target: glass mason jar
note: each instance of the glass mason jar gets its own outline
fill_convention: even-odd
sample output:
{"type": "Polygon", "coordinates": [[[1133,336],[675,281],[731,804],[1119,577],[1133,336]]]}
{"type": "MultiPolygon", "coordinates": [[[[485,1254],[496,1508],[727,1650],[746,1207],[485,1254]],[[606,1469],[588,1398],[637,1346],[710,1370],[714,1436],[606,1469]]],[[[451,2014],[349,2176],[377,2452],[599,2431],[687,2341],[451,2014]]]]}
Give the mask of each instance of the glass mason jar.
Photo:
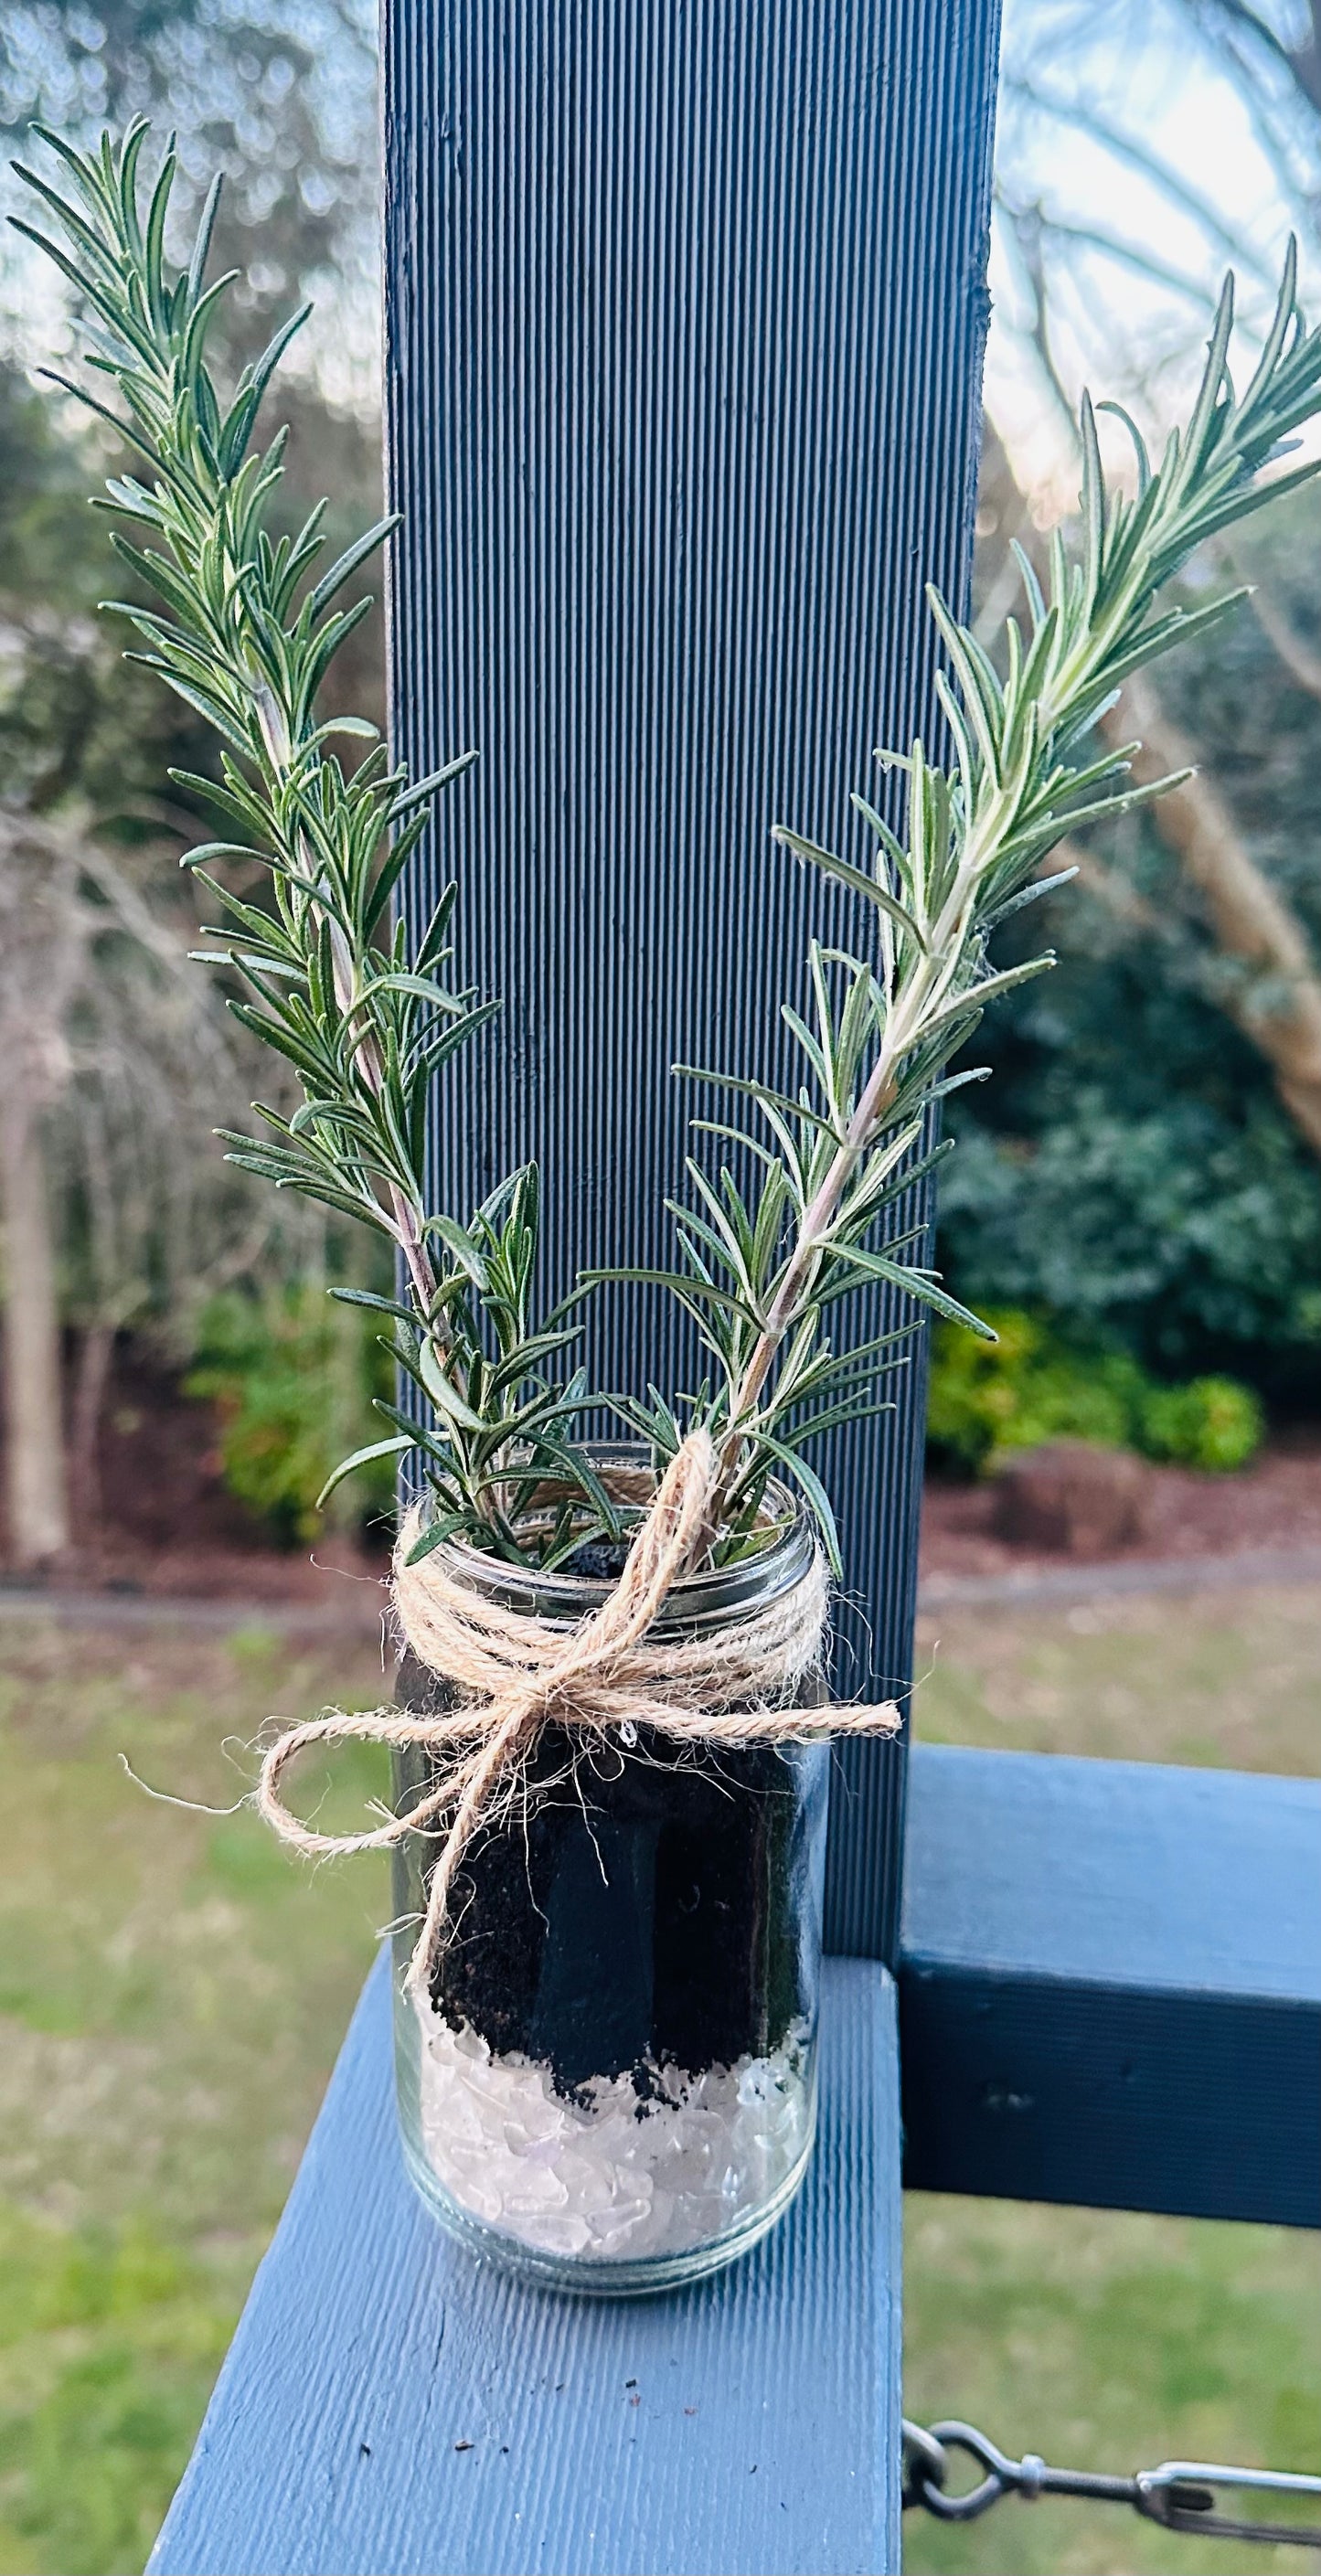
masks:
{"type": "MultiPolygon", "coordinates": [[[[439,1842],[421,1833],[395,1847],[395,2003],[398,2097],[405,2163],[421,2195],[454,2236],[524,2277],[558,2288],[613,2296],[667,2288],[716,2270],[757,2242],[794,2198],[812,2152],[816,2105],[816,2040],[829,1748],[819,1744],[681,1745],[640,1727],[635,1744],[579,1747],[555,1724],[544,1727],[513,1814],[477,1831],[457,1870],[443,1950],[423,2005],[403,1985],[439,1842]]],[[[655,1642],[729,1625],[803,1580],[815,1543],[808,1520],[781,1491],[773,1504],[786,1518],[762,1553],[738,1566],[677,1584],[650,1634],[655,1642]]],[[[447,1567],[505,1606],[542,1620],[577,1622],[606,1599],[610,1583],[560,1574],[541,1579],[456,1548],[447,1567]]],[[[437,1777],[427,1749],[396,1754],[396,1812],[414,1805],[437,1777]]],[[[446,1684],[406,1658],[396,1697],[414,1711],[450,1706],[446,1684]]],[[[823,1705],[825,1681],[814,1671],[799,1685],[793,1705],[823,1705]]]]}

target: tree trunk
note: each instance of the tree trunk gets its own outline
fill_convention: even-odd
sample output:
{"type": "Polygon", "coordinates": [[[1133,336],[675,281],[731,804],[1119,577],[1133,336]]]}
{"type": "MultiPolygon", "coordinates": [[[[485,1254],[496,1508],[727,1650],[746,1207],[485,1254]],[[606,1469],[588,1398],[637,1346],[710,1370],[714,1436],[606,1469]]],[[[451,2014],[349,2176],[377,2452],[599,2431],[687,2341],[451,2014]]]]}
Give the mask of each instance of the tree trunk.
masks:
{"type": "Polygon", "coordinates": [[[38,1115],[16,1104],[0,1122],[0,1193],[3,1199],[5,1262],[4,1350],[7,1436],[7,1494],[12,1554],[19,1568],[32,1569],[63,1553],[70,1543],[60,1384],[60,1339],[54,1251],[38,1115]]]}
{"type": "MultiPolygon", "coordinates": [[[[1222,795],[1208,776],[1195,774],[1160,798],[1151,811],[1154,827],[1199,895],[1220,954],[1244,968],[1242,987],[1225,995],[1222,1006],[1271,1064],[1280,1100],[1314,1152],[1321,1154],[1321,982],[1303,927],[1281,893],[1256,864],[1222,795]]],[[[1133,779],[1142,784],[1196,762],[1196,746],[1165,713],[1149,679],[1130,679],[1118,706],[1103,718],[1103,730],[1114,744],[1141,736],[1142,746],[1132,764],[1133,779]]]]}
{"type": "Polygon", "coordinates": [[[77,1520],[89,1527],[99,1518],[102,1501],[99,1460],[100,1425],[115,1342],[115,1327],[106,1321],[87,1325],[81,1336],[72,1395],[70,1430],[68,1442],[68,1481],[77,1520]]]}

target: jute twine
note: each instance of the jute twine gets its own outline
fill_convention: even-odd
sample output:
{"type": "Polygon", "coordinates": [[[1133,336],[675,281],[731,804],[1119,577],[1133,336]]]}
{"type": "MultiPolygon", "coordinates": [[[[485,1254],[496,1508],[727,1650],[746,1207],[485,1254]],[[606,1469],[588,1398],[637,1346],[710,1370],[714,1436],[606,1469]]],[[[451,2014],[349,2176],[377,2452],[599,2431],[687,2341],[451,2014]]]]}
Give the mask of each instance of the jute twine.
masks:
{"type": "Polygon", "coordinates": [[[612,1738],[627,1750],[644,1726],[675,1742],[730,1746],[892,1733],[901,1721],[893,1703],[815,1709],[792,1706],[793,1688],[820,1662],[829,1596],[826,1568],[818,1550],[800,1583],[708,1634],[649,1639],[648,1632],[693,1552],[720,1469],[709,1434],[691,1434],[670,1465],[635,1536],[618,1583],[601,1607],[570,1629],[509,1610],[462,1582],[439,1550],[409,1565],[421,1520],[413,1511],[401,1527],[393,1568],[393,1601],[403,1635],[418,1662],[453,1687],[458,1705],[444,1714],[414,1716],[386,1709],[363,1715],[331,1714],[285,1731],[265,1754],[256,1795],[258,1809],[281,1839],[308,1855],[323,1856],[391,1847],[413,1832],[433,1832],[440,1841],[424,1919],[405,1982],[416,1997],[426,1996],[441,1952],[455,1874],[480,1820],[493,1821],[514,1799],[542,1730],[553,1721],[581,1743],[612,1738]],[[321,1834],[302,1822],[282,1801],[283,1774],[302,1751],[350,1740],[423,1748],[440,1767],[436,1785],[407,1812],[358,1834],[321,1834]]]}

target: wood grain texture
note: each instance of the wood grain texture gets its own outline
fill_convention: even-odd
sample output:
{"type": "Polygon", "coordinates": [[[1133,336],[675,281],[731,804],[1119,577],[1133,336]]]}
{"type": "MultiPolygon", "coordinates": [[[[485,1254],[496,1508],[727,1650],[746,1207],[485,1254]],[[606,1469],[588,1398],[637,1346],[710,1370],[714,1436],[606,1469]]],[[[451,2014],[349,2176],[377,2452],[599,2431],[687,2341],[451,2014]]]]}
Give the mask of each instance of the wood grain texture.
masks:
{"type": "Polygon", "coordinates": [[[925,2188],[1313,2226],[1321,2223],[1321,1783],[1065,1757],[917,1746],[911,1764],[901,1997],[907,2183],[925,2188]]]}
{"type": "Polygon", "coordinates": [[[827,1962],[821,2141],[804,2193],[771,2238],[718,2280],[660,2299],[606,2304],[522,2290],[452,2246],[416,2199],[401,2170],[394,2121],[385,1961],[370,1977],[275,2241],[260,2270],[189,2467],[150,2563],[153,2576],[565,2576],[820,2576],[898,2567],[899,2152],[895,1991],[885,1971],[867,1962],[827,1962]]]}
{"type": "MultiPolygon", "coordinates": [[[[420,775],[474,744],[482,754],[411,864],[404,904],[416,923],[450,874],[460,881],[458,974],[505,998],[502,1017],[464,1078],[439,1082],[431,1142],[433,1203],[464,1215],[516,1162],[536,1154],[543,1169],[547,1287],[561,1294],[579,1266],[673,1260],[666,1196],[682,1186],[689,1115],[728,1116],[729,1100],[672,1079],[674,1060],[782,1080],[792,1061],[779,1003],[804,1000],[808,932],[870,948],[872,927],[852,897],[807,876],[768,836],[777,819],[869,863],[850,789],[901,802],[873,748],[942,738],[925,582],[965,599],[977,455],[999,0],[384,0],[388,494],[407,522],[391,552],[389,610],[393,747],[420,775]]],[[[839,1687],[849,1696],[908,1684],[924,1410],[921,1356],[894,1381],[895,1413],[822,1444],[850,1567],[839,1687]]],[[[841,1750],[828,1901],[832,1948],[894,1957],[903,1787],[902,1746],[859,1742],[841,1750]]],[[[691,1389],[704,1369],[678,1306],[640,1288],[604,1293],[588,1313],[586,1356],[600,1387],[691,1389]]],[[[856,1296],[857,1338],[881,1330],[890,1291],[856,1296]]]]}

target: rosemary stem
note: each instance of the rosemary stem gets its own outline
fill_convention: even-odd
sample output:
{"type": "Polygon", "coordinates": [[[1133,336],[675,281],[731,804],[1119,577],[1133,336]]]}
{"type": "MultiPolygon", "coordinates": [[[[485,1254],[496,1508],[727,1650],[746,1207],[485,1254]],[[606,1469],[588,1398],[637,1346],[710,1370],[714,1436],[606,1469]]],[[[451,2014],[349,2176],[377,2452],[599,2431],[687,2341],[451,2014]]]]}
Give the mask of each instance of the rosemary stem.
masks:
{"type": "MultiPolygon", "coordinates": [[[[438,1283],[426,1249],[419,1212],[393,1179],[387,1185],[395,1235],[410,1276],[429,1335],[442,1351],[448,1347],[442,1318],[432,1316],[438,1283]]],[[[288,774],[293,753],[285,714],[266,682],[253,682],[253,698],[263,742],[276,780],[288,774]]],[[[336,997],[347,1024],[359,1004],[359,976],[342,924],[330,913],[322,913],[328,921],[336,997]]],[[[384,1073],[378,1044],[368,1024],[353,1047],[354,1060],[366,1083],[379,1098],[384,1088],[384,1073]]],[[[301,846],[306,873],[312,877],[315,863],[305,841],[301,846]]]]}

